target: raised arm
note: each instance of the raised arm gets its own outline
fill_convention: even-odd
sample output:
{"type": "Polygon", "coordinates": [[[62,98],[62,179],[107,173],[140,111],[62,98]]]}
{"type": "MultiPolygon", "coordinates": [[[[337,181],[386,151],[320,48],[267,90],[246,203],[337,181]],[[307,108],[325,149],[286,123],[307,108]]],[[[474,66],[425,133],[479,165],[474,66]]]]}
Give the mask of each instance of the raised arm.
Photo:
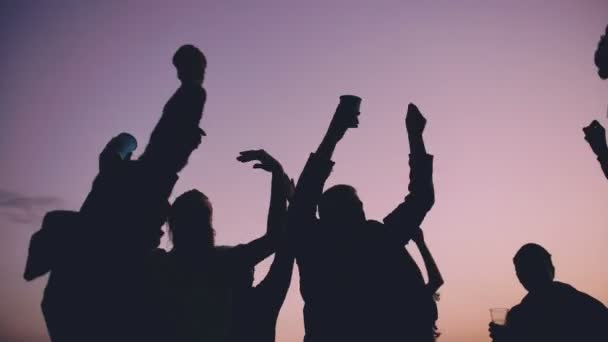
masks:
{"type": "Polygon", "coordinates": [[[424,262],[427,273],[428,279],[427,288],[430,294],[435,294],[440,287],[444,284],[443,278],[431,253],[426,244],[424,237],[423,231],[419,228],[415,230],[412,239],[416,244],[420,252],[424,262]]]}
{"type": "Polygon", "coordinates": [[[277,236],[277,247],[273,261],[269,270],[266,276],[254,289],[256,299],[259,303],[258,307],[262,309],[261,314],[269,315],[276,321],[277,318],[286,296],[290,285],[293,271],[294,254],[290,245],[287,221],[287,199],[291,197],[295,190],[293,182],[291,182],[285,173],[283,176],[284,181],[276,184],[283,189],[281,198],[277,200],[276,205],[269,210],[269,218],[268,223],[269,227],[277,236]]]}
{"type": "Polygon", "coordinates": [[[259,161],[253,167],[265,170],[272,173],[272,190],[267,222],[267,236],[276,246],[275,257],[268,273],[264,279],[255,289],[255,299],[258,303],[258,307],[267,309],[259,313],[271,315],[276,319],[286,295],[290,284],[293,267],[293,255],[287,245],[286,227],[287,213],[287,199],[294,192],[293,183],[284,172],[280,164],[266,152],[262,150],[243,151],[237,160],[242,162],[259,161]]]}
{"type": "Polygon", "coordinates": [[[286,176],[280,163],[276,160],[264,150],[251,150],[241,152],[237,160],[243,163],[253,161],[258,162],[252,166],[255,169],[261,169],[271,173],[272,175],[271,196],[267,221],[267,231],[265,235],[249,243],[235,247],[234,251],[239,264],[251,267],[255,265],[266,258],[275,251],[277,242],[281,237],[286,218],[286,201],[289,181],[286,176]]]}
{"type": "Polygon", "coordinates": [[[333,165],[332,157],[338,142],[342,139],[348,128],[353,128],[358,126],[358,117],[359,113],[358,108],[347,106],[341,102],[338,106],[322,141],[315,152],[311,154],[299,178],[296,189],[293,201],[290,208],[290,217],[294,217],[293,222],[308,222],[315,218],[317,203],[321,196],[325,183],[331,172],[333,165]]]}
{"type": "Polygon", "coordinates": [[[606,134],[605,129],[598,121],[594,120],[590,124],[589,126],[582,128],[585,135],[585,139],[589,144],[592,150],[595,154],[599,162],[603,172],[606,178],[608,178],[608,146],[606,140],[606,134]]]}
{"type": "Polygon", "coordinates": [[[434,190],[432,178],[433,162],[433,156],[426,153],[423,137],[423,132],[426,125],[426,120],[414,104],[409,104],[406,119],[406,124],[410,149],[409,163],[410,167],[409,193],[400,205],[384,219],[384,223],[392,229],[398,237],[400,243],[406,244],[411,237],[414,230],[420,226],[425,216],[434,204],[434,190]]]}

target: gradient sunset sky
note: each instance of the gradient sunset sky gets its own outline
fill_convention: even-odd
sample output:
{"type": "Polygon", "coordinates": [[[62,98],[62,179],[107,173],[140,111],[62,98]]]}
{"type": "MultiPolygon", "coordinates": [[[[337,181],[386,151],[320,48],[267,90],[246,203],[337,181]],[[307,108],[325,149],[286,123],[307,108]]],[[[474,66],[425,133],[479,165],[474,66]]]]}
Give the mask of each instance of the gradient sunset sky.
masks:
{"type": "MultiPolygon", "coordinates": [[[[608,21],[608,0],[328,1],[243,1],[229,0],[167,1],[3,1],[0,7],[0,42],[2,47],[0,101],[0,341],[48,342],[39,305],[46,279],[27,284],[21,277],[30,235],[39,228],[42,212],[55,208],[78,209],[97,171],[97,155],[111,137],[125,130],[137,136],[142,150],[165,102],[179,84],[170,58],[177,47],[187,42],[199,46],[209,59],[205,86],[209,95],[202,124],[208,135],[179,178],[173,197],[193,187],[204,191],[213,201],[218,244],[238,244],[263,234],[269,198],[270,175],[235,161],[240,150],[263,147],[281,161],[292,177],[297,177],[309,153],[317,147],[341,94],[356,94],[363,98],[360,128],[349,132],[335,153],[336,166],[328,184],[347,183],[357,187],[369,218],[380,219],[400,202],[407,189],[408,171],[404,116],[408,102],[415,102],[428,118],[426,137],[428,151],[434,155],[437,202],[422,227],[446,281],[439,301],[441,342],[486,342],[490,307],[511,307],[525,295],[515,276],[511,258],[524,242],[539,242],[553,254],[558,277],[608,304],[608,185],[580,130],[594,117],[607,124],[608,82],[598,79],[592,56],[608,21]]],[[[303,338],[302,305],[296,273],[278,323],[277,342],[297,342],[303,338]]],[[[269,261],[256,270],[256,280],[264,277],[269,261]]],[[[120,232],[107,231],[120,239],[120,232]]]]}

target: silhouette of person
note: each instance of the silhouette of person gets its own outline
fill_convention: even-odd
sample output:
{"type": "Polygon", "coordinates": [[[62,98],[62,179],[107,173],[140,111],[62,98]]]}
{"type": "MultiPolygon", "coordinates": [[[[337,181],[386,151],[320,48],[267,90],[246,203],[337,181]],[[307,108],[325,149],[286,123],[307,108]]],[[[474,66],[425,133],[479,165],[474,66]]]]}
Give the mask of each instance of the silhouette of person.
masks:
{"type": "Polygon", "coordinates": [[[99,157],[99,172],[88,195],[79,212],[65,211],[53,211],[46,214],[41,230],[32,236],[24,278],[30,281],[50,271],[50,276],[43,296],[42,309],[52,341],[71,341],[117,339],[118,334],[126,339],[138,337],[145,323],[142,315],[137,314],[147,300],[137,294],[142,294],[143,266],[148,255],[154,251],[160,241],[161,228],[167,214],[168,204],[166,199],[176,179],[142,175],[139,164],[129,159],[132,151],[121,150],[124,145],[120,143],[127,135],[123,133],[109,141],[99,157]],[[121,234],[119,239],[111,233],[114,229],[121,234]]]}
{"type": "Polygon", "coordinates": [[[78,313],[82,311],[82,299],[84,298],[73,261],[74,254],[70,247],[78,244],[78,223],[79,217],[77,212],[56,210],[48,213],[44,216],[41,229],[32,236],[29,247],[24,279],[31,281],[50,272],[47,284],[44,291],[41,306],[48,332],[52,341],[75,341],[80,335],[78,330],[82,325],[79,321],[78,313]],[[71,324],[77,324],[74,328],[71,324]]]}
{"type": "Polygon", "coordinates": [[[605,334],[603,331],[608,324],[608,310],[601,302],[565,283],[554,281],[555,269],[548,251],[538,244],[530,243],[520,248],[513,260],[519,281],[528,292],[521,302],[510,310],[507,316],[506,325],[502,326],[490,323],[490,335],[495,342],[517,342],[538,341],[567,342],[576,341],[600,341],[605,334]]]}
{"type": "Polygon", "coordinates": [[[583,128],[585,139],[589,144],[592,150],[595,154],[600,164],[602,170],[606,178],[608,178],[608,146],[606,140],[606,134],[605,129],[597,120],[593,120],[589,125],[583,128]]]}
{"type": "MultiPolygon", "coordinates": [[[[257,329],[267,334],[274,334],[274,322],[267,322],[268,316],[278,313],[290,280],[291,270],[289,255],[285,255],[275,260],[266,284],[261,284],[250,290],[253,275],[251,271],[255,265],[274,252],[277,245],[279,226],[284,224],[285,204],[279,203],[285,200],[285,176],[279,163],[263,151],[247,151],[238,158],[242,161],[259,160],[254,167],[272,171],[273,175],[269,226],[274,226],[264,236],[246,244],[233,247],[215,246],[213,222],[213,208],[210,199],[198,190],[191,190],[179,196],[172,205],[169,216],[169,229],[174,247],[169,253],[156,255],[158,294],[161,313],[170,327],[171,341],[223,341],[234,340],[237,329],[253,328],[250,324],[240,319],[244,312],[237,312],[237,309],[246,309],[248,313],[258,313],[266,316],[258,318],[265,324],[249,332],[258,333],[257,329]],[[250,305],[261,305],[254,308],[250,305]]],[[[258,319],[248,316],[242,319],[258,319]]]]}
{"type": "MultiPolygon", "coordinates": [[[[428,281],[426,285],[427,297],[430,302],[429,306],[431,309],[431,316],[434,323],[438,318],[438,312],[436,302],[439,298],[438,289],[444,284],[444,280],[434,259],[425,241],[422,229],[418,228],[414,232],[412,236],[412,241],[414,241],[419,250],[426,268],[428,281]]],[[[434,328],[436,337],[440,336],[435,325],[434,328]]]]}
{"type": "Polygon", "coordinates": [[[182,85],[166,105],[163,115],[152,136],[146,152],[139,160],[130,160],[136,145],[135,138],[125,133],[112,139],[100,155],[99,172],[88,195],[78,213],[52,213],[38,236],[33,238],[30,245],[30,255],[45,255],[45,250],[57,248],[49,245],[58,241],[50,236],[69,235],[69,247],[61,251],[50,266],[34,263],[26,271],[25,277],[31,279],[47,268],[51,273],[43,301],[43,310],[52,341],[72,341],[145,340],[165,336],[158,330],[163,326],[149,324],[155,319],[151,304],[148,265],[150,256],[156,254],[169,207],[168,198],[178,178],[177,173],[186,165],[189,154],[200,145],[202,129],[198,128],[206,96],[201,86],[206,62],[201,52],[192,46],[184,46],[175,53],[174,60],[182,85]]]}
{"type": "Polygon", "coordinates": [[[608,27],[607,25],[604,35],[601,37],[594,57],[595,63],[598,69],[598,74],[600,78],[604,80],[608,78],[608,27]]]}
{"type": "Polygon", "coordinates": [[[385,218],[383,223],[366,219],[362,203],[353,187],[348,185],[337,185],[321,193],[334,164],[331,160],[335,148],[348,129],[358,126],[358,109],[340,102],[325,136],[316,152],[311,154],[300,176],[289,212],[290,223],[297,227],[296,260],[300,274],[300,288],[304,303],[305,342],[330,341],[432,341],[434,337],[433,309],[429,304],[427,287],[415,262],[404,247],[435,202],[432,180],[432,156],[426,153],[422,134],[427,121],[414,104],[409,105],[406,120],[410,149],[410,175],[409,194],[401,204],[385,218]],[[315,218],[318,206],[319,219],[315,218]]]}
{"type": "Polygon", "coordinates": [[[272,173],[272,194],[267,223],[267,235],[277,236],[277,247],[273,261],[267,274],[257,286],[252,286],[253,280],[253,269],[243,275],[244,279],[235,284],[234,293],[233,341],[275,342],[276,323],[279,313],[288,291],[291,280],[294,258],[287,229],[287,200],[292,196],[295,189],[293,184],[283,170],[282,165],[264,150],[250,150],[241,152],[237,159],[243,163],[253,161],[258,162],[252,167],[265,170],[272,173]]]}
{"type": "Polygon", "coordinates": [[[177,173],[187,165],[190,154],[198,147],[201,135],[206,135],[199,125],[202,118],[204,105],[206,101],[206,92],[202,85],[207,64],[206,58],[200,50],[192,45],[184,45],[177,50],[173,57],[173,64],[176,68],[181,85],[165,105],[161,118],[152,132],[148,145],[139,159],[152,164],[154,168],[160,168],[170,173],[177,173]]]}

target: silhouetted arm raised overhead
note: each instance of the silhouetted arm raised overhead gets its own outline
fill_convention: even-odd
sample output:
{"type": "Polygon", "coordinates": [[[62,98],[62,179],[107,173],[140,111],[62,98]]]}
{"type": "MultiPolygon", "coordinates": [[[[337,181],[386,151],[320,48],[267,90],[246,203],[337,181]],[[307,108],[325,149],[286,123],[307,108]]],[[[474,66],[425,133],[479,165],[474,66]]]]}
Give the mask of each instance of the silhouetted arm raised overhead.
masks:
{"type": "Polygon", "coordinates": [[[433,207],[435,198],[432,178],[433,162],[433,156],[427,154],[422,135],[426,124],[426,120],[414,104],[409,104],[406,122],[410,147],[409,163],[410,167],[410,179],[408,188],[409,192],[404,201],[392,212],[384,219],[384,223],[397,234],[401,243],[406,244],[411,237],[414,230],[418,228],[421,224],[428,211],[433,207]]]}
{"type": "Polygon", "coordinates": [[[299,225],[305,221],[307,222],[315,218],[317,204],[321,196],[326,181],[330,174],[333,167],[334,163],[331,159],[338,142],[342,139],[348,128],[354,128],[358,126],[358,116],[359,114],[358,105],[352,106],[347,101],[353,99],[360,101],[359,98],[352,96],[343,96],[333,116],[328,129],[323,139],[315,153],[311,153],[298,181],[293,201],[290,207],[290,220],[299,225]]]}
{"type": "Polygon", "coordinates": [[[268,234],[273,234],[277,236],[276,245],[277,245],[274,259],[266,276],[255,288],[255,295],[260,307],[265,309],[262,311],[276,321],[281,307],[284,301],[291,282],[293,269],[294,255],[289,245],[289,240],[287,228],[287,199],[291,197],[295,191],[294,184],[285,173],[281,170],[281,174],[277,174],[273,173],[273,193],[271,197],[271,202],[268,215],[267,228],[268,234]]]}
{"type": "Polygon", "coordinates": [[[277,242],[281,237],[286,218],[286,200],[289,181],[283,170],[282,165],[264,150],[250,150],[241,152],[237,160],[241,162],[258,161],[253,167],[255,169],[261,169],[272,173],[271,197],[267,222],[267,231],[265,235],[247,244],[237,246],[234,250],[237,263],[248,268],[254,266],[275,252],[277,242]]]}

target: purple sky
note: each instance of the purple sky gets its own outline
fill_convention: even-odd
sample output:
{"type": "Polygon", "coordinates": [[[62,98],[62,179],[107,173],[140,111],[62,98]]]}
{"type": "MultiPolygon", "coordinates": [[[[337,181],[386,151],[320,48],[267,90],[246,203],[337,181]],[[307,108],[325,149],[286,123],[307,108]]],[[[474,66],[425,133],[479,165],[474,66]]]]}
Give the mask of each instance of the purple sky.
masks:
{"type": "MultiPolygon", "coordinates": [[[[236,162],[235,157],[244,149],[265,148],[282,162],[294,178],[323,134],[340,95],[350,93],[363,97],[361,127],[347,135],[334,156],[337,163],[329,184],[350,183],[358,189],[370,218],[380,219],[399,202],[407,190],[407,144],[403,119],[408,102],[416,102],[429,120],[426,137],[429,151],[436,155],[437,204],[424,224],[425,234],[446,280],[439,305],[441,341],[486,342],[490,307],[514,306],[525,293],[517,282],[510,258],[524,242],[534,241],[546,246],[554,256],[558,277],[608,304],[608,229],[608,184],[582,136],[581,128],[595,117],[606,123],[608,84],[597,77],[592,56],[607,23],[608,4],[605,0],[403,1],[254,1],[128,1],[9,1],[0,5],[0,41],[3,53],[0,71],[0,205],[0,340],[48,341],[39,307],[45,280],[27,284],[21,278],[29,237],[39,226],[41,212],[54,208],[78,209],[96,172],[98,153],[109,138],[124,130],[133,133],[143,146],[160,115],[161,108],[178,84],[171,62],[172,52],[183,43],[192,43],[204,50],[209,62],[205,84],[209,97],[202,125],[209,135],[182,174],[173,196],[195,187],[212,197],[218,243],[236,245],[264,233],[270,180],[268,175],[236,162]],[[7,201],[14,193],[22,197],[16,201],[7,201]]],[[[301,341],[303,328],[297,276],[279,319],[277,341],[301,341]]],[[[268,261],[256,272],[259,280],[267,269],[268,261]]]]}

